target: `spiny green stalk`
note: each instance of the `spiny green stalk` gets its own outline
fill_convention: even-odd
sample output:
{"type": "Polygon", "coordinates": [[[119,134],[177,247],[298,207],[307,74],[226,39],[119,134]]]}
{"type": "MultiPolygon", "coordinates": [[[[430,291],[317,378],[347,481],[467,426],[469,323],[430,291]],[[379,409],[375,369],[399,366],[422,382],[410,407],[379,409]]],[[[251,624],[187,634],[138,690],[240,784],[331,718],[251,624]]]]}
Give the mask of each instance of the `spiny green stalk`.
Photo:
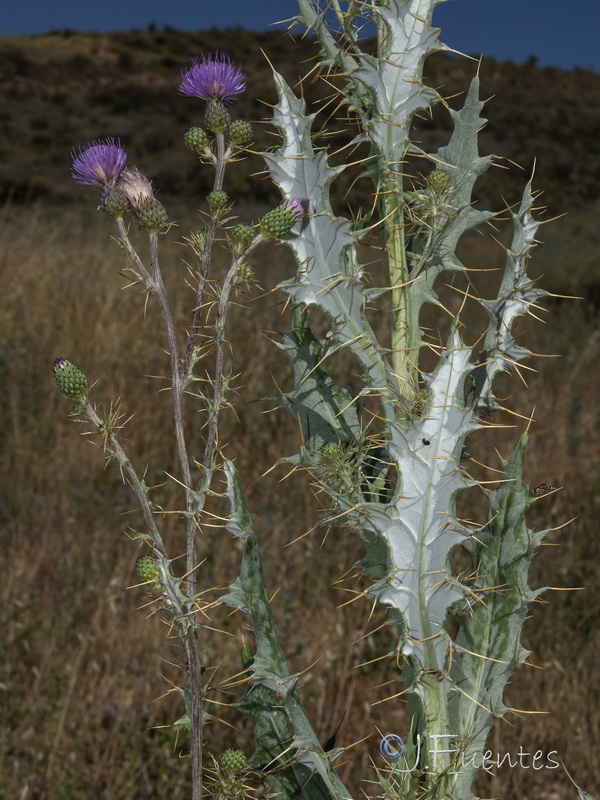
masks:
{"type": "Polygon", "coordinates": [[[379,204],[391,292],[392,309],[391,354],[393,369],[398,381],[399,392],[410,401],[415,401],[418,389],[418,369],[417,365],[418,343],[414,341],[417,330],[411,323],[411,295],[406,253],[404,213],[403,212],[403,189],[401,179],[387,179],[379,191],[379,204]]]}
{"type": "MultiPolygon", "coordinates": [[[[411,296],[406,252],[404,210],[404,192],[401,162],[386,163],[384,158],[379,155],[377,167],[372,172],[378,176],[379,185],[377,189],[378,203],[388,266],[389,283],[391,294],[391,356],[394,373],[397,377],[400,393],[411,401],[415,400],[418,389],[418,352],[420,330],[411,317],[411,296]]],[[[377,34],[377,53],[379,58],[384,58],[388,33],[382,17],[376,16],[377,34]]]]}

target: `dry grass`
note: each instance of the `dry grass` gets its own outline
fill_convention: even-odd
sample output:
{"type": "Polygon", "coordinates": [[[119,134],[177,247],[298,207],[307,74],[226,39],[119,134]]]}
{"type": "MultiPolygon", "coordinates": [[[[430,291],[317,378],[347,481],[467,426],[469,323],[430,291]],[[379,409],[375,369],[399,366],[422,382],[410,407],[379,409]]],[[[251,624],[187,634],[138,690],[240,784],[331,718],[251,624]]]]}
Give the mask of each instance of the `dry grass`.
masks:
{"type": "MultiPolygon", "coordinates": [[[[153,376],[165,374],[164,342],[155,306],[150,305],[145,319],[138,290],[122,291],[122,257],[117,245],[106,240],[111,225],[100,216],[6,209],[0,224],[2,283],[1,409],[2,471],[0,502],[4,567],[0,598],[1,798],[64,800],[187,797],[188,774],[172,729],[154,729],[177,718],[182,710],[174,695],[158,700],[173,682],[183,681],[179,655],[157,618],[135,608],[145,601],[139,588],[128,592],[138,551],[127,532],[141,522],[132,496],[95,445],[67,418],[69,403],[57,396],[49,368],[54,356],[69,355],[97,384],[93,397],[106,406],[120,397],[126,417],[135,412],[123,435],[129,454],[151,484],[163,483],[163,470],[177,474],[169,421],[169,396],[153,376]]],[[[379,761],[377,731],[405,731],[405,707],[399,698],[376,704],[400,690],[382,661],[366,665],[392,648],[392,633],[386,630],[364,637],[384,620],[362,600],[338,609],[350,596],[331,584],[361,556],[361,545],[344,531],[316,531],[289,546],[319,518],[307,480],[278,470],[256,482],[278,457],[294,452],[297,433],[285,412],[262,413],[273,405],[261,399],[289,380],[286,361],[262,332],[286,329],[282,295],[255,292],[234,312],[230,331],[239,388],[238,414],[225,417],[222,438],[241,473],[262,546],[270,590],[280,589],[273,605],[291,670],[306,670],[302,697],[323,742],[347,711],[338,739],[344,745],[370,737],[349,751],[341,776],[356,794],[376,791],[358,780],[374,777],[368,761],[379,761]]],[[[517,708],[548,711],[548,715],[517,715],[497,725],[489,748],[501,752],[556,750],[580,785],[598,793],[595,746],[600,740],[600,640],[597,633],[600,549],[596,521],[600,501],[598,391],[598,338],[580,308],[572,307],[551,312],[550,326],[529,331],[534,351],[563,353],[563,359],[539,361],[528,392],[514,379],[511,406],[526,415],[537,404],[528,461],[529,482],[565,486],[564,490],[537,503],[529,521],[534,528],[558,526],[576,514],[579,520],[551,535],[534,566],[533,585],[584,586],[586,591],[546,593],[547,607],[536,607],[523,637],[540,669],[520,668],[508,690],[509,702],[517,708]]],[[[215,701],[236,699],[222,685],[238,671],[241,617],[215,613],[215,623],[226,635],[206,631],[206,662],[219,668],[209,674],[215,701]]],[[[560,798],[576,796],[563,771],[516,769],[479,786],[485,797],[546,797],[555,783],[560,798]]],[[[210,528],[202,541],[202,585],[222,585],[235,577],[240,551],[227,533],[210,528]]],[[[217,754],[234,743],[251,753],[249,727],[230,708],[213,706],[220,721],[208,730],[208,748],[217,754]]],[[[181,331],[191,302],[176,232],[165,243],[165,270],[181,331]]],[[[268,289],[291,272],[285,250],[264,251],[256,261],[257,278],[268,289]]],[[[162,520],[171,552],[184,550],[181,529],[175,514],[162,520]]],[[[481,452],[492,460],[494,443],[506,457],[514,430],[492,436],[481,452]]],[[[202,415],[188,408],[188,436],[200,453],[202,415]]],[[[494,258],[481,241],[468,243],[470,264],[483,264],[494,258]]],[[[160,502],[171,510],[182,505],[172,482],[161,489],[160,502]]]]}

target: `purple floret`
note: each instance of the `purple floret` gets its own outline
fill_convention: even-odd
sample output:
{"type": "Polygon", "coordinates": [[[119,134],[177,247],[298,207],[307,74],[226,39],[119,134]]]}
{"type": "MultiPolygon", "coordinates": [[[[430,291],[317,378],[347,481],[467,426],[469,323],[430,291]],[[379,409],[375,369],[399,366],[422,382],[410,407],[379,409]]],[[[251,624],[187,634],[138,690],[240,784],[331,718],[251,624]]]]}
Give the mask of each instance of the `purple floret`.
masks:
{"type": "Polygon", "coordinates": [[[52,365],[52,369],[54,373],[68,365],[69,361],[66,357],[59,357],[53,361],[52,365]]]}
{"type": "Polygon", "coordinates": [[[234,65],[230,57],[217,51],[214,55],[204,56],[200,59],[193,59],[192,67],[188,70],[181,73],[182,80],[179,89],[181,94],[197,97],[206,100],[215,98],[227,103],[231,101],[245,90],[246,85],[242,71],[234,65]]]}
{"type": "Polygon", "coordinates": [[[304,208],[300,199],[296,198],[285,201],[284,205],[286,206],[287,210],[291,211],[296,214],[297,218],[301,218],[304,214],[304,208]]]}
{"type": "Polygon", "coordinates": [[[78,183],[84,185],[100,186],[105,189],[113,185],[126,165],[127,155],[118,140],[111,138],[104,141],[93,141],[77,151],[73,150],[71,156],[73,161],[72,168],[72,177],[78,183]]]}

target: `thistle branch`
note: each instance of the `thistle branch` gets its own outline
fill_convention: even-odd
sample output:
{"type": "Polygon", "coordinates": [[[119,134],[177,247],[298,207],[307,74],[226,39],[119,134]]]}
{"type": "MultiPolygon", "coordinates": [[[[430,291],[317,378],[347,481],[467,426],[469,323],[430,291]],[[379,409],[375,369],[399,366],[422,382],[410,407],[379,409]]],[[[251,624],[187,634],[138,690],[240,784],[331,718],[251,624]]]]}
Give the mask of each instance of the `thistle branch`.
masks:
{"type": "Polygon", "coordinates": [[[198,493],[203,496],[209,483],[208,476],[214,468],[214,457],[216,448],[218,424],[223,397],[223,377],[225,338],[227,316],[230,304],[230,299],[235,277],[241,263],[259,243],[263,241],[263,236],[258,234],[241,256],[234,257],[224,280],[220,294],[215,329],[216,360],[212,403],[209,411],[208,428],[204,453],[201,467],[202,475],[198,485],[198,493]]]}
{"type": "MultiPolygon", "coordinates": [[[[206,230],[206,237],[202,255],[200,271],[198,279],[198,287],[190,331],[181,369],[181,375],[184,385],[189,379],[191,370],[193,366],[192,362],[195,344],[198,333],[200,319],[204,305],[204,300],[210,267],[212,260],[216,232],[218,228],[218,219],[217,215],[211,215],[206,230]]],[[[213,191],[221,191],[223,186],[224,173],[230,150],[225,151],[224,133],[216,133],[217,152],[214,160],[215,168],[215,173],[213,185],[213,191]]]]}
{"type": "Polygon", "coordinates": [[[172,315],[161,273],[158,252],[158,237],[156,233],[149,234],[151,265],[153,278],[156,289],[156,293],[167,334],[171,367],[172,395],[173,414],[177,449],[185,492],[186,510],[187,561],[186,568],[191,596],[195,596],[196,580],[195,571],[197,558],[196,553],[196,533],[193,512],[193,500],[191,484],[191,473],[188,452],[186,444],[183,417],[183,382],[181,376],[177,342],[172,315]]]}
{"type": "Polygon", "coordinates": [[[181,375],[177,340],[171,311],[160,267],[158,252],[158,233],[149,233],[151,274],[146,268],[142,260],[131,243],[123,219],[118,217],[117,222],[121,241],[128,255],[152,292],[156,295],[167,336],[171,368],[172,402],[177,451],[182,474],[182,481],[184,485],[186,509],[187,560],[186,567],[191,595],[195,595],[196,538],[191,485],[191,473],[185,437],[183,414],[183,383],[181,375]]]}
{"type": "Polygon", "coordinates": [[[154,542],[156,549],[166,558],[168,557],[164,543],[155,521],[148,495],[129,458],[115,435],[97,413],[94,407],[84,396],[80,401],[85,411],[85,416],[95,427],[97,431],[104,439],[112,455],[119,464],[121,472],[126,474],[130,484],[139,502],[149,532],[154,542]]]}
{"type": "MultiPolygon", "coordinates": [[[[196,533],[189,459],[185,438],[183,415],[183,383],[180,367],[176,334],[158,257],[158,235],[154,233],[149,234],[150,252],[152,276],[148,272],[128,239],[123,220],[118,219],[121,239],[139,271],[150,283],[156,295],[167,334],[171,369],[173,415],[177,448],[184,486],[186,507],[186,527],[187,549],[186,569],[189,596],[194,597],[196,593],[196,533]]],[[[200,646],[194,614],[180,613],[178,628],[185,649],[191,685],[191,724],[193,744],[192,750],[193,800],[202,800],[202,768],[203,752],[202,741],[203,719],[202,668],[200,653],[200,646]]],[[[136,474],[125,455],[113,434],[109,434],[109,441],[117,454],[120,462],[129,475],[142,507],[148,525],[158,549],[166,559],[167,554],[162,540],[154,522],[146,495],[136,474]]]]}

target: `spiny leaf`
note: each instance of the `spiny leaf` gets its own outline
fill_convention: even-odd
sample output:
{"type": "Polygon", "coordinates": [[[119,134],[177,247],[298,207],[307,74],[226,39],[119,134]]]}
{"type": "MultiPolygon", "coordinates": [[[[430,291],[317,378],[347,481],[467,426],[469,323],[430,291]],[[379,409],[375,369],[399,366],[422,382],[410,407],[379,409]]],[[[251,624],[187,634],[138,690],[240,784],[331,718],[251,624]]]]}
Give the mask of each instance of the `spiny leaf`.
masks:
{"type": "Polygon", "coordinates": [[[362,270],[358,264],[353,249],[354,241],[349,220],[332,214],[329,196],[330,185],[342,168],[330,168],[325,152],[314,153],[310,135],[314,115],[306,116],[304,101],[297,98],[281,76],[275,73],[274,77],[280,100],[274,111],[273,124],[281,130],[284,142],[276,152],[263,154],[272,178],[286,198],[299,197],[308,205],[301,233],[286,240],[295,255],[298,266],[296,277],[279,285],[296,305],[318,305],[331,323],[330,340],[332,349],[336,346],[351,348],[364,371],[369,385],[386,393],[389,397],[398,399],[398,393],[381,349],[364,313],[365,297],[362,282],[362,270]]]}
{"type": "Polygon", "coordinates": [[[544,589],[532,590],[528,584],[528,572],[537,547],[546,532],[534,533],[527,528],[525,516],[530,500],[528,488],[522,481],[527,434],[523,434],[518,440],[508,461],[504,463],[503,482],[499,489],[488,492],[490,498],[489,525],[464,545],[472,555],[477,577],[471,587],[473,594],[470,602],[461,604],[457,614],[461,627],[454,643],[451,672],[452,684],[449,706],[450,729],[467,742],[466,767],[460,770],[456,780],[458,796],[465,797],[478,771],[469,762],[468,757],[483,750],[493,716],[502,716],[509,710],[503,702],[503,692],[516,664],[523,662],[529,653],[521,646],[520,636],[529,605],[544,589]]]}
{"type": "Polygon", "coordinates": [[[420,663],[430,669],[442,669],[447,642],[439,635],[449,606],[463,595],[451,581],[447,560],[451,551],[468,533],[454,518],[453,513],[456,493],[472,484],[462,474],[459,461],[464,438],[478,426],[470,409],[464,407],[464,382],[470,371],[470,350],[463,345],[458,334],[454,330],[433,374],[425,377],[430,394],[423,415],[409,424],[406,431],[397,426],[392,429],[388,448],[401,476],[401,485],[388,509],[365,508],[362,527],[374,530],[387,542],[386,563],[377,566],[369,553],[362,563],[372,574],[383,568],[379,581],[370,590],[370,594],[402,614],[405,622],[406,639],[400,644],[404,655],[415,655],[420,663]]]}
{"type": "Polygon", "coordinates": [[[282,335],[283,341],[280,346],[292,363],[294,375],[294,386],[292,390],[276,397],[279,402],[295,417],[301,422],[304,447],[311,451],[316,451],[329,442],[351,442],[359,435],[360,429],[356,407],[352,402],[352,396],[350,392],[337,386],[333,381],[322,364],[324,353],[323,345],[315,339],[309,327],[306,313],[298,309],[294,311],[294,329],[282,335]]]}
{"type": "Polygon", "coordinates": [[[308,720],[296,688],[298,676],[289,672],[278,637],[266,587],[258,541],[242,493],[238,474],[234,464],[226,460],[224,466],[233,532],[244,539],[244,549],[239,576],[221,601],[250,615],[257,645],[253,663],[248,668],[251,678],[246,693],[236,707],[250,718],[254,727],[258,748],[251,762],[263,771],[267,781],[285,798],[308,798],[312,800],[342,800],[350,796],[333,769],[329,758],[324,752],[308,720]]]}
{"type": "Polygon", "coordinates": [[[488,413],[499,407],[492,390],[495,376],[502,371],[510,371],[516,363],[530,355],[530,351],[516,344],[512,331],[516,319],[529,313],[530,307],[548,293],[535,287],[525,270],[536,241],[535,237],[539,224],[532,216],[533,199],[530,181],[526,186],[518,213],[513,215],[514,234],[512,244],[507,251],[504,275],[497,297],[493,300],[479,299],[489,315],[489,323],[478,368],[474,371],[473,401],[481,412],[488,413]]]}

